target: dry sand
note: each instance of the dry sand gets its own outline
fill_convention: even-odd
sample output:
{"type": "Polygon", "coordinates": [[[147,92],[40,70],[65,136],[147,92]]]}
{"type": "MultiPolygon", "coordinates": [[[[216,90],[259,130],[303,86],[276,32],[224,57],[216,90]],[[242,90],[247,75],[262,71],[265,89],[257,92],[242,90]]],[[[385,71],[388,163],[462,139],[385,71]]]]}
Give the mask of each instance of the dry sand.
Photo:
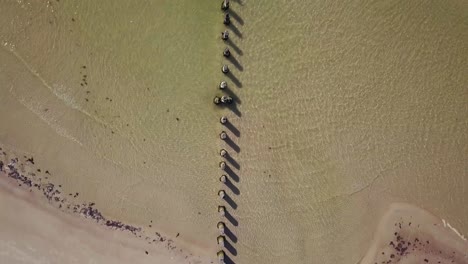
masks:
{"type": "Polygon", "coordinates": [[[62,212],[49,204],[45,203],[43,197],[24,188],[19,188],[16,181],[6,178],[5,172],[0,172],[0,207],[2,211],[0,215],[0,263],[18,264],[73,263],[189,263],[209,263],[213,262],[207,257],[200,257],[178,250],[169,250],[164,242],[156,242],[148,245],[148,240],[135,238],[131,233],[117,231],[100,226],[90,219],[86,220],[82,218],[62,212]]]}
{"type": "Polygon", "coordinates": [[[17,184],[2,182],[2,208],[11,213],[0,216],[0,232],[7,241],[0,249],[7,263],[21,257],[28,263],[42,255],[44,262],[70,256],[60,262],[115,263],[115,251],[132,258],[131,262],[142,263],[152,258],[168,264],[171,256],[185,264],[193,260],[179,259],[192,254],[203,263],[209,263],[218,249],[216,242],[217,204],[224,204],[228,208],[226,253],[237,263],[356,263],[389,260],[378,253],[391,254],[390,239],[395,240],[395,220],[404,222],[398,234],[407,241],[414,240],[414,233],[431,242],[401,259],[420,258],[429,253],[463,263],[466,244],[438,219],[443,217],[462,234],[468,234],[468,137],[467,76],[468,54],[467,1],[381,1],[314,2],[304,7],[304,1],[232,1],[231,50],[234,58],[228,63],[233,73],[227,77],[230,88],[227,92],[236,99],[236,108],[220,109],[212,104],[221,76],[223,42],[219,38],[222,28],[219,4],[212,1],[60,1],[0,1],[0,20],[0,121],[0,159],[20,172],[17,184]],[[219,148],[227,148],[230,184],[225,187],[218,181],[219,148]],[[68,239],[96,245],[86,255],[61,241],[68,239]],[[110,231],[106,224],[110,220],[124,223],[124,231],[110,231]],[[224,187],[230,200],[220,201],[215,193],[224,187]],[[220,115],[228,115],[230,126],[223,127],[218,122],[220,115]],[[221,143],[218,134],[222,129],[228,132],[229,140],[221,143]],[[408,217],[420,224],[420,230],[407,227],[408,217]],[[397,203],[405,202],[430,211],[433,215],[419,209],[397,203]],[[54,246],[48,246],[40,236],[49,238],[54,246]],[[144,234],[127,232],[134,227],[144,234]],[[57,256],[61,249],[68,256],[57,256]]]}
{"type": "MultiPolygon", "coordinates": [[[[27,186],[17,188],[18,181],[8,177],[9,168],[4,168],[0,173],[0,207],[2,211],[0,218],[1,227],[0,250],[0,263],[22,264],[33,263],[174,263],[213,263],[213,258],[196,256],[183,250],[169,250],[165,244],[159,241],[149,245],[147,240],[137,238],[129,232],[117,231],[97,224],[92,220],[74,216],[60,211],[45,202],[37,193],[28,191],[27,186]]],[[[464,264],[468,263],[468,244],[465,238],[447,222],[417,207],[407,204],[392,204],[380,221],[369,250],[360,262],[362,264],[387,263],[453,263],[464,264]]]]}
{"type": "Polygon", "coordinates": [[[466,238],[463,236],[447,222],[436,217],[428,212],[414,206],[407,204],[392,204],[381,220],[374,236],[374,239],[369,250],[361,262],[362,264],[385,263],[400,263],[404,264],[419,263],[455,263],[464,264],[468,263],[468,244],[466,238]]]}
{"type": "Polygon", "coordinates": [[[179,233],[178,244],[195,245],[203,252],[209,251],[211,256],[216,252],[216,223],[219,218],[216,212],[217,201],[213,199],[217,184],[217,145],[212,143],[217,137],[218,111],[211,103],[214,91],[207,87],[216,87],[218,80],[212,73],[220,59],[214,52],[222,25],[214,23],[220,7],[211,5],[212,1],[176,3],[170,4],[166,1],[143,2],[136,4],[124,1],[116,5],[114,1],[84,1],[80,2],[58,1],[2,1],[0,23],[7,26],[1,28],[0,71],[1,92],[0,103],[0,141],[3,148],[12,157],[34,157],[35,165],[31,170],[56,185],[62,185],[62,193],[80,193],[78,199],[96,204],[104,215],[174,237],[179,233]],[[170,14],[184,15],[184,21],[170,14]]]}

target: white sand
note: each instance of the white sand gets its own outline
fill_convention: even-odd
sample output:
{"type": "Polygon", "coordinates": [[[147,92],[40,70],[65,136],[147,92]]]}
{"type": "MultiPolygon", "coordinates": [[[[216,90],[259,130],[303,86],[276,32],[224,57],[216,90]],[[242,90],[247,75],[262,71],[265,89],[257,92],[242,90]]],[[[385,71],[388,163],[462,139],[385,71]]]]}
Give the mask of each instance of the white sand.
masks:
{"type": "Polygon", "coordinates": [[[190,255],[186,250],[183,254],[178,250],[168,250],[163,243],[150,245],[144,240],[136,238],[127,232],[111,230],[98,225],[91,220],[69,215],[46,203],[42,197],[23,188],[17,188],[17,183],[10,179],[6,179],[5,173],[0,172],[0,207],[2,211],[0,215],[0,263],[18,264],[73,263],[164,263],[172,264],[187,263],[211,263],[212,259],[190,255]]]}
{"type": "MultiPolygon", "coordinates": [[[[65,194],[80,192],[79,200],[93,202],[106,216],[147,228],[153,219],[152,232],[160,231],[172,238],[179,232],[178,244],[202,256],[214,256],[216,249],[217,204],[224,203],[237,224],[226,223],[233,233],[229,242],[235,245],[235,263],[326,263],[356,263],[367,253],[379,221],[393,202],[405,202],[417,205],[446,220],[462,234],[468,233],[467,161],[468,157],[468,102],[466,66],[468,62],[467,1],[345,1],[318,1],[305,6],[303,1],[233,1],[232,8],[243,21],[233,18],[237,33],[232,28],[233,55],[242,67],[229,64],[240,85],[227,78],[238,103],[238,113],[212,106],[213,95],[221,93],[216,86],[221,79],[222,51],[224,44],[219,38],[222,25],[218,2],[203,0],[134,2],[109,0],[95,1],[63,1],[9,1],[0,8],[0,68],[0,143],[13,157],[34,156],[37,164],[29,170],[50,170],[49,181],[62,185],[65,194]],[[217,180],[221,173],[218,168],[220,148],[226,148],[239,167],[229,163],[237,177],[232,188],[224,188],[235,203],[235,210],[215,196],[223,185],[217,180]],[[235,128],[227,130],[232,145],[221,142],[218,135],[223,128],[218,122],[220,115],[227,115],[235,128]]],[[[377,244],[388,239],[389,229],[376,236],[377,244]]],[[[13,230],[16,239],[21,239],[23,232],[13,230]]],[[[443,241],[441,248],[458,247],[443,241]]],[[[22,221],[30,220],[29,214],[25,213],[22,221]]],[[[38,252],[47,256],[48,248],[38,252]]],[[[423,235],[433,231],[424,228],[423,235]]]]}
{"type": "Polygon", "coordinates": [[[451,263],[464,264],[468,263],[468,241],[456,231],[446,225],[445,221],[435,216],[424,210],[408,204],[392,204],[381,220],[377,230],[376,230],[373,243],[363,260],[361,264],[386,263],[389,261],[404,264],[415,263],[451,263]]]}

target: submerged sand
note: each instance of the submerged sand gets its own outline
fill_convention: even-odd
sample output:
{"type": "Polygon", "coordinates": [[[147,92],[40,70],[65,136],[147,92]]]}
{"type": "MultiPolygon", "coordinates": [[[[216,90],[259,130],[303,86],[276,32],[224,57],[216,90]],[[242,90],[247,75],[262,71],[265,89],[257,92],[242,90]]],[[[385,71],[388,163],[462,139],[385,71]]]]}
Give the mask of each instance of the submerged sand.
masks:
{"type": "MultiPolygon", "coordinates": [[[[303,1],[232,1],[231,49],[234,59],[228,63],[233,73],[226,77],[237,105],[230,109],[214,107],[212,97],[221,94],[216,85],[223,79],[220,69],[224,45],[219,38],[223,25],[218,3],[211,1],[157,1],[142,3],[110,1],[93,1],[8,1],[0,3],[0,42],[0,134],[1,160],[8,165],[16,157],[23,173],[61,187],[61,192],[76,204],[94,204],[102,215],[174,241],[174,245],[207,263],[215,260],[217,221],[224,220],[229,228],[227,255],[236,263],[347,263],[388,261],[397,219],[404,222],[399,234],[407,241],[414,241],[414,234],[430,238],[431,246],[420,247],[400,261],[427,256],[432,261],[438,258],[465,263],[466,242],[443,225],[441,217],[462,234],[468,234],[467,180],[468,140],[467,76],[468,52],[467,4],[463,1],[429,3],[422,1],[353,2],[339,3],[325,1],[304,5],[303,1]],[[219,181],[219,148],[227,148],[230,185],[223,187],[219,181]],[[218,204],[226,205],[230,217],[222,220],[216,212],[218,204]],[[409,217],[420,223],[421,230],[405,227],[409,217]],[[225,188],[230,200],[220,201],[216,194],[220,188],[225,188]],[[223,127],[218,122],[220,115],[228,115],[229,126],[223,127]],[[222,143],[218,135],[221,130],[228,131],[229,141],[222,143]]],[[[166,248],[145,254],[146,238],[107,228],[47,200],[40,190],[2,182],[1,201],[10,214],[2,215],[0,232],[8,234],[0,249],[6,261],[28,262],[27,255],[43,255],[45,261],[118,262],[109,252],[121,251],[123,264],[128,257],[136,264],[151,260],[166,263],[174,256],[181,263],[190,263],[166,248]],[[65,236],[97,245],[86,254],[59,242],[65,236]],[[47,236],[56,243],[49,247],[30,237],[29,233],[47,236]],[[30,222],[29,213],[38,217],[30,231],[25,232],[18,224],[30,222]],[[69,258],[52,253],[69,251],[69,258]],[[15,208],[25,209],[14,218],[15,208]]]]}
{"type": "Polygon", "coordinates": [[[245,23],[241,28],[243,35],[237,42],[244,52],[240,59],[245,69],[234,72],[243,85],[234,91],[242,101],[239,108],[242,115],[236,123],[241,134],[236,142],[241,149],[237,161],[241,166],[237,215],[239,220],[238,240],[244,244],[238,248],[239,262],[268,263],[356,263],[365,255],[377,224],[389,205],[395,202],[406,202],[428,210],[447,221],[466,236],[468,228],[467,186],[468,174],[468,97],[466,68],[468,64],[468,6],[466,1],[436,2],[414,1],[348,1],[344,2],[318,1],[305,6],[303,1],[276,2],[259,0],[244,3],[241,15],[245,23]]]}

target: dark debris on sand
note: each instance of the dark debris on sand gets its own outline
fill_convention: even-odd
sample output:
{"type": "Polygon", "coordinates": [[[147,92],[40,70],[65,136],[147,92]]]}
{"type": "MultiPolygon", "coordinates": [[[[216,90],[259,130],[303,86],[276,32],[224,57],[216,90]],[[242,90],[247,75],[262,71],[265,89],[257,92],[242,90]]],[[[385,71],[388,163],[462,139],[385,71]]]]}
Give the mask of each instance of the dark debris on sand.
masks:
{"type": "MultiPolygon", "coordinates": [[[[398,263],[404,258],[409,255],[413,253],[419,252],[431,254],[435,254],[434,256],[444,257],[448,257],[453,260],[455,256],[455,252],[450,253],[440,251],[436,254],[430,246],[430,241],[428,240],[423,241],[415,235],[415,233],[405,238],[400,231],[407,224],[408,228],[410,228],[412,223],[411,222],[405,223],[402,219],[398,222],[394,223],[395,228],[398,230],[394,232],[394,237],[388,243],[390,248],[390,252],[381,252],[381,259],[373,264],[383,264],[398,263]]],[[[425,258],[419,260],[421,261],[417,263],[427,263],[430,261],[425,258]]],[[[419,225],[416,227],[419,228],[419,225]]]]}
{"type": "MultiPolygon", "coordinates": [[[[30,172],[25,174],[23,165],[18,158],[14,158],[8,159],[6,153],[2,152],[0,155],[0,175],[6,175],[6,177],[16,180],[21,188],[27,188],[31,191],[42,193],[45,198],[52,204],[63,211],[79,215],[85,218],[92,219],[97,223],[114,230],[118,230],[128,232],[139,238],[145,237],[151,243],[161,243],[165,242],[165,247],[170,250],[176,249],[176,247],[171,239],[168,239],[157,232],[151,237],[143,235],[145,233],[142,228],[130,225],[117,220],[109,219],[102,214],[95,206],[94,202],[81,203],[75,201],[79,194],[78,192],[66,194],[62,192],[62,185],[56,185],[50,182],[43,180],[48,178],[40,174],[42,170],[35,168],[29,168],[38,174],[30,172]]],[[[25,157],[28,166],[31,167],[35,165],[34,159],[25,157]]],[[[51,175],[50,171],[46,169],[44,174],[51,175]]]]}

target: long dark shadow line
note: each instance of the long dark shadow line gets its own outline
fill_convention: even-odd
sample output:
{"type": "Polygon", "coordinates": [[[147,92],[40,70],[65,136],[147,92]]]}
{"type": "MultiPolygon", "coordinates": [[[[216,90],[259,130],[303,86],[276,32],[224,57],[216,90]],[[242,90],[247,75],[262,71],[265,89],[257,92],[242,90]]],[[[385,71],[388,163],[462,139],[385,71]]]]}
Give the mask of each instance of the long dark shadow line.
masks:
{"type": "Polygon", "coordinates": [[[237,239],[236,235],[232,233],[232,231],[227,227],[225,227],[225,233],[226,237],[228,237],[233,243],[237,243],[238,240],[237,239]]]}
{"type": "Polygon", "coordinates": [[[231,23],[229,27],[230,27],[232,32],[239,38],[243,38],[243,36],[239,29],[233,24],[235,23],[231,23]]]}
{"type": "Polygon", "coordinates": [[[232,41],[231,39],[230,39],[226,41],[227,45],[228,45],[240,56],[242,56],[243,55],[243,51],[233,42],[232,41]]]}
{"type": "Polygon", "coordinates": [[[236,195],[240,195],[240,190],[234,185],[232,181],[229,180],[225,183],[228,188],[236,195]]]}
{"type": "Polygon", "coordinates": [[[236,210],[237,208],[238,207],[236,202],[227,194],[225,194],[224,198],[223,198],[232,209],[236,210]]]}
{"type": "Polygon", "coordinates": [[[230,78],[233,83],[239,88],[242,88],[242,84],[236,76],[231,72],[227,73],[229,74],[226,74],[228,78],[230,78]]]}
{"type": "Polygon", "coordinates": [[[226,159],[232,166],[238,170],[240,169],[240,165],[239,164],[232,156],[228,154],[225,158],[226,158],[226,159]]]}
{"type": "Polygon", "coordinates": [[[229,241],[225,240],[225,247],[233,256],[237,256],[237,251],[229,241]]]}
{"type": "Polygon", "coordinates": [[[237,104],[242,104],[242,101],[241,100],[229,86],[228,87],[224,89],[225,93],[234,99],[234,102],[237,104]]]}
{"type": "Polygon", "coordinates": [[[232,133],[234,135],[237,137],[240,137],[241,133],[240,132],[231,122],[227,122],[225,125],[232,133]]]}
{"type": "Polygon", "coordinates": [[[235,263],[230,257],[225,254],[224,259],[224,263],[227,264],[235,264],[235,263]]]}
{"type": "Polygon", "coordinates": [[[228,61],[230,61],[238,70],[242,72],[244,69],[242,65],[240,63],[234,56],[230,56],[228,59],[228,61]]]}
{"type": "Polygon", "coordinates": [[[237,104],[236,103],[229,105],[227,108],[231,110],[236,116],[241,117],[242,115],[242,114],[238,108],[237,109],[237,104]]]}
{"type": "Polygon", "coordinates": [[[244,25],[244,20],[239,16],[235,10],[231,9],[230,8],[229,14],[230,12],[231,17],[235,19],[240,25],[244,25]]]}
{"type": "Polygon", "coordinates": [[[225,141],[227,145],[236,152],[238,153],[240,152],[240,148],[232,139],[228,137],[225,141]]]}
{"type": "Polygon", "coordinates": [[[236,182],[239,182],[240,180],[239,176],[228,166],[225,167],[225,172],[229,175],[232,180],[236,182]]]}
{"type": "Polygon", "coordinates": [[[228,212],[230,211],[226,211],[225,214],[225,218],[234,226],[238,226],[239,224],[237,220],[228,212]]]}

